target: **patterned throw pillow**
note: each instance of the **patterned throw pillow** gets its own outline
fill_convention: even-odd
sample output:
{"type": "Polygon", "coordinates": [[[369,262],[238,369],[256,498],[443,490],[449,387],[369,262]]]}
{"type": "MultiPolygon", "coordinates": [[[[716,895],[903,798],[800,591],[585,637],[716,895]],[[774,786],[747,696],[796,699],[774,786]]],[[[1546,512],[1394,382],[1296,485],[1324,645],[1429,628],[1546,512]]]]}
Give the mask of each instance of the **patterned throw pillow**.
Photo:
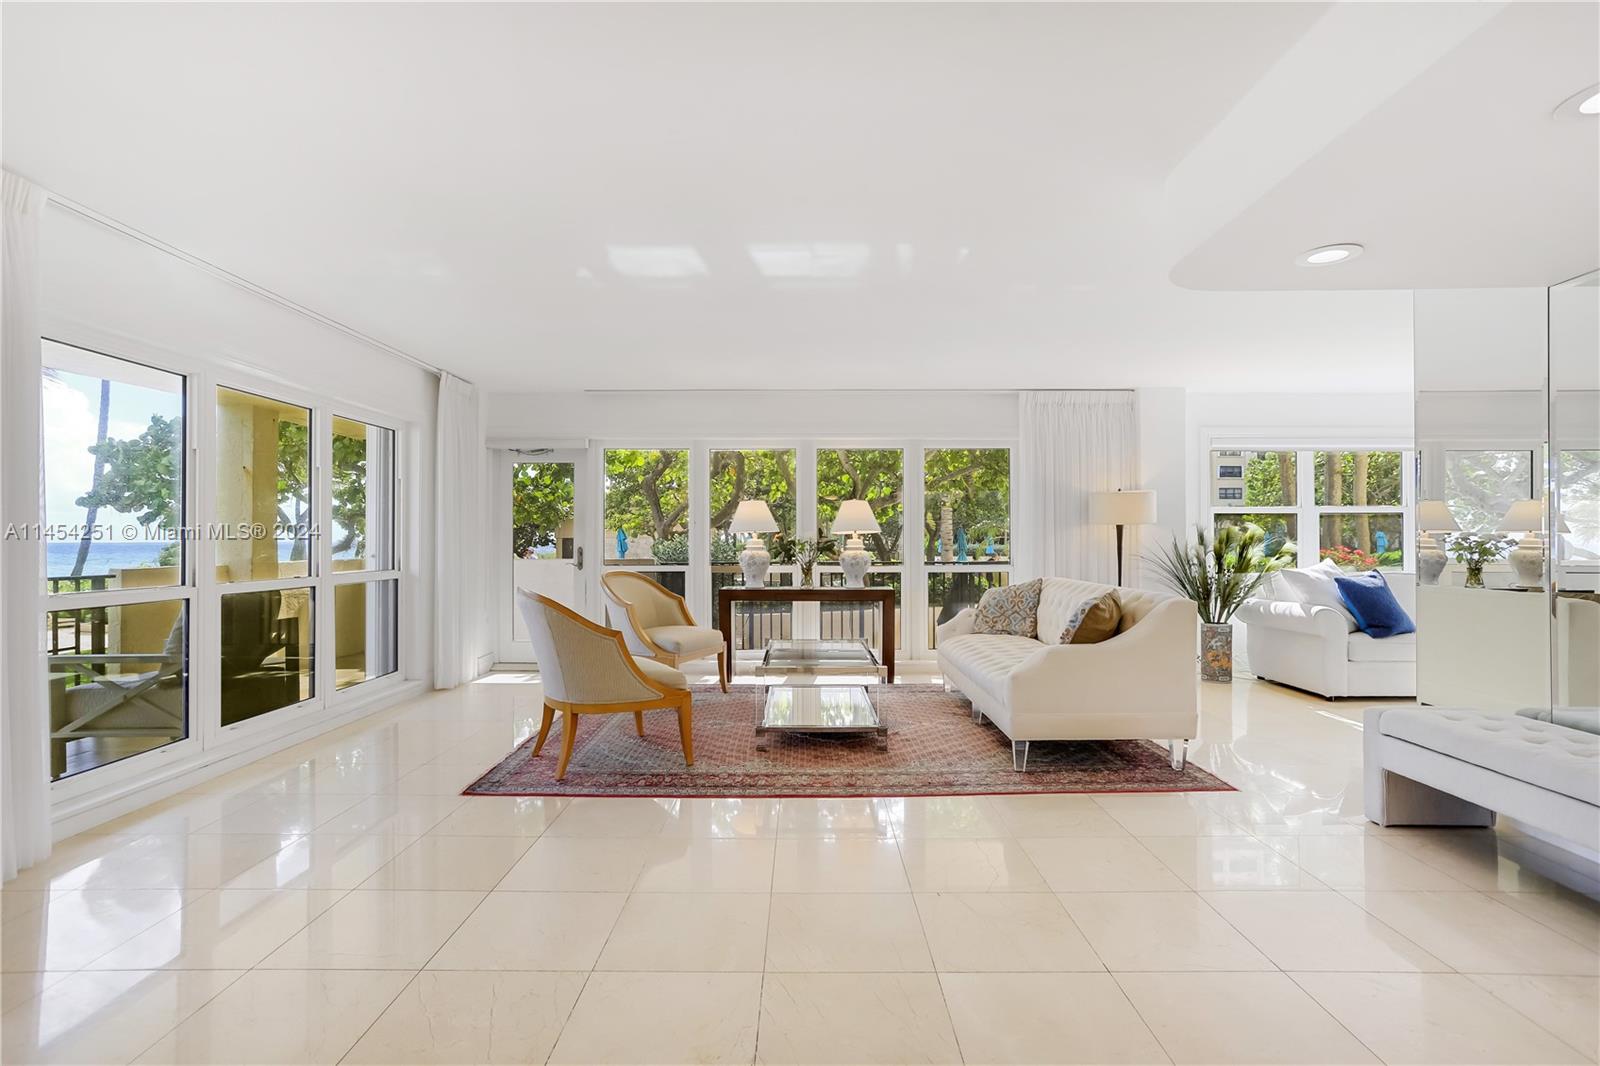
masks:
{"type": "Polygon", "coordinates": [[[1102,595],[1079,604],[1072,613],[1060,637],[1060,643],[1064,645],[1098,643],[1116,635],[1121,619],[1122,611],[1119,599],[1113,590],[1102,595]]]}
{"type": "Polygon", "coordinates": [[[983,595],[975,611],[974,632],[982,634],[1003,634],[1037,638],[1037,617],[1042,591],[1042,579],[1035,579],[1021,584],[989,589],[983,595]]]}

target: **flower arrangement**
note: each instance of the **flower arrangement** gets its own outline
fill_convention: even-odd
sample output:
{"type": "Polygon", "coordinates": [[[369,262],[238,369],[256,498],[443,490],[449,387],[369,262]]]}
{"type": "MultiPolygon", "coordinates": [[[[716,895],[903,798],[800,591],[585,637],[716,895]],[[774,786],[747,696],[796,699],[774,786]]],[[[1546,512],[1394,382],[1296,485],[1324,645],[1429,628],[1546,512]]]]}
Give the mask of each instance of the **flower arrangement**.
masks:
{"type": "Polygon", "coordinates": [[[1342,569],[1370,570],[1378,567],[1380,563],[1379,556],[1355,547],[1339,545],[1320,549],[1319,555],[1320,559],[1331,559],[1342,569]]]}
{"type": "Polygon", "coordinates": [[[1468,532],[1448,535],[1446,551],[1458,562],[1464,564],[1466,571],[1465,587],[1470,588],[1484,588],[1483,571],[1485,565],[1505,557],[1517,542],[1515,538],[1501,537],[1468,532]]]}
{"type": "Polygon", "coordinates": [[[799,569],[800,585],[804,587],[813,585],[814,571],[822,549],[822,543],[819,539],[803,538],[789,538],[780,536],[773,544],[772,553],[774,560],[784,565],[796,565],[799,569]]]}

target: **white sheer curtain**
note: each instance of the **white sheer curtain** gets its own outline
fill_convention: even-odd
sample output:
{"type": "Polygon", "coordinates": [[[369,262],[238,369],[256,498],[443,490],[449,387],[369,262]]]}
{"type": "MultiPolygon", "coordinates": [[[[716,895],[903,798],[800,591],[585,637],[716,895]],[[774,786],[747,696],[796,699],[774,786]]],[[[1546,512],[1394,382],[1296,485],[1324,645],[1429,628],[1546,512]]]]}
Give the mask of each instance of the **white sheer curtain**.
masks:
{"type": "MultiPolygon", "coordinates": [[[[1018,529],[1015,535],[1017,581],[1042,576],[1068,577],[1110,584],[1117,580],[1114,528],[1088,523],[1088,493],[1138,487],[1137,421],[1134,392],[1128,391],[1055,391],[1021,393],[1018,477],[1014,495],[1017,502],[1018,529]]],[[[1137,530],[1125,530],[1129,563],[1137,557],[1137,530]]],[[[1128,566],[1126,580],[1132,585],[1138,572],[1137,564],[1128,566]]]]}
{"type": "Polygon", "coordinates": [[[451,688],[475,678],[484,651],[488,617],[485,593],[487,504],[484,481],[485,447],[479,394],[472,384],[446,373],[440,377],[436,428],[435,557],[435,628],[434,687],[451,688]]]}
{"type": "MultiPolygon", "coordinates": [[[[35,537],[4,538],[0,552],[0,779],[0,872],[5,880],[48,856],[51,848],[50,794],[46,700],[39,590],[42,586],[41,545],[35,537]]],[[[38,304],[38,223],[46,198],[42,189],[6,172],[0,192],[0,243],[0,457],[0,527],[34,530],[41,519],[40,403],[41,355],[38,304]]]]}

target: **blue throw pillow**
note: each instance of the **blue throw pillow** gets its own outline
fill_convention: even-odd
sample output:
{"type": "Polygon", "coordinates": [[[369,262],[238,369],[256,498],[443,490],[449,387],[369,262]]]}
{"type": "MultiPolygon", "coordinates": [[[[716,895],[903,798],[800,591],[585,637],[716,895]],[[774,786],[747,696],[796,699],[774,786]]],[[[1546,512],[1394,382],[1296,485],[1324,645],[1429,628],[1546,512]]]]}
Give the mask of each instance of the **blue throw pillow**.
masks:
{"type": "Polygon", "coordinates": [[[1359,628],[1374,638],[1380,638],[1416,632],[1414,623],[1397,600],[1380,571],[1375,570],[1351,576],[1339,575],[1334,579],[1341,598],[1355,619],[1359,628]]]}

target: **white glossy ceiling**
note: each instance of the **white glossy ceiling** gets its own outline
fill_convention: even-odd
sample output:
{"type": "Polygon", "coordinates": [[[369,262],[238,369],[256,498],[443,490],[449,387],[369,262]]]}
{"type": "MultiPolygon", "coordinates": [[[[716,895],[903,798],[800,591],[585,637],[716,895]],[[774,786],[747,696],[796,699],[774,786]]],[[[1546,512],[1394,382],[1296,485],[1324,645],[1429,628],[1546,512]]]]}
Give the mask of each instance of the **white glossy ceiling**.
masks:
{"type": "MultiPolygon", "coordinates": [[[[846,5],[7,5],[3,8],[3,164],[40,184],[396,347],[495,388],[1188,386],[1192,388],[1389,390],[1408,387],[1411,306],[1407,292],[1208,292],[1199,288],[1285,288],[1276,266],[1245,268],[1325,229],[1327,180],[1314,173],[1371,120],[1417,117],[1398,105],[1419,81],[1496,29],[1500,5],[1440,5],[1407,25],[1367,95],[1315,109],[1316,129],[1293,135],[1253,93],[1261,84],[1327,97],[1285,69],[1286,59],[1312,70],[1353,33],[1343,9],[1317,4],[846,5]]],[[[1518,47],[1471,51],[1454,76],[1507,84],[1564,79],[1572,21],[1554,8],[1517,21],[1518,47]]],[[[1342,198],[1411,241],[1382,192],[1394,161],[1347,158],[1342,198]]],[[[1471,274],[1472,257],[1405,258],[1405,287],[1438,286],[1429,269],[1471,274]]],[[[1328,236],[1371,243],[1356,268],[1395,253],[1376,232],[1328,236]]],[[[1406,197],[1425,184],[1430,158],[1404,156],[1406,197]]],[[[1544,184],[1543,159],[1526,158],[1525,183],[1544,184]]],[[[1391,134],[1356,151],[1395,150],[1391,134]]]]}

